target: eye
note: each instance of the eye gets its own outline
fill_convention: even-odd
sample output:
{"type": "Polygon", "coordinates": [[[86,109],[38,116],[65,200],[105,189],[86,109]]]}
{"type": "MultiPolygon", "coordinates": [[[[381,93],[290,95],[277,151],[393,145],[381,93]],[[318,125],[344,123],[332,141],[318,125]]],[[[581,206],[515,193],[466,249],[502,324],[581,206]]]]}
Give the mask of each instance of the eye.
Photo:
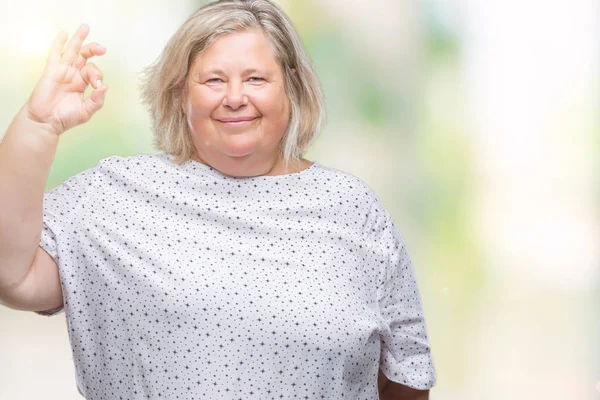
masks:
{"type": "Polygon", "coordinates": [[[208,83],[218,83],[223,81],[219,78],[212,78],[206,81],[208,83]]]}
{"type": "Polygon", "coordinates": [[[252,82],[259,82],[264,81],[264,79],[259,77],[252,77],[248,79],[252,82]]]}

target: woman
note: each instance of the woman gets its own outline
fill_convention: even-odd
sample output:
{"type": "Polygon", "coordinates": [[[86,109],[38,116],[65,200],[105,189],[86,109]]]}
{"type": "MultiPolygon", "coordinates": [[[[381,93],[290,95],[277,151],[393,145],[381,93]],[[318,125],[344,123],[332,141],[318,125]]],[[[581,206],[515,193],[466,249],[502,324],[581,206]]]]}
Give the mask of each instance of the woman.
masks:
{"type": "Polygon", "coordinates": [[[288,17],[269,0],[222,0],[202,7],[181,26],[154,65],[147,69],[142,96],[151,113],[158,154],[107,158],[48,192],[42,192],[61,133],[88,120],[102,107],[107,89],[102,72],[87,59],[106,53],[98,43],[83,44],[90,28],[83,24],[62,51],[67,39],[61,31],[52,47],[44,74],[0,144],[0,209],[7,211],[0,219],[0,300],[9,307],[50,315],[65,311],[75,363],[78,390],[85,398],[170,399],[273,398],[426,399],[435,377],[419,295],[408,252],[388,212],[367,184],[353,176],[301,158],[320,128],[323,118],[323,100],[312,66],[288,17]],[[94,86],[89,99],[81,98],[87,85],[94,86]]]}

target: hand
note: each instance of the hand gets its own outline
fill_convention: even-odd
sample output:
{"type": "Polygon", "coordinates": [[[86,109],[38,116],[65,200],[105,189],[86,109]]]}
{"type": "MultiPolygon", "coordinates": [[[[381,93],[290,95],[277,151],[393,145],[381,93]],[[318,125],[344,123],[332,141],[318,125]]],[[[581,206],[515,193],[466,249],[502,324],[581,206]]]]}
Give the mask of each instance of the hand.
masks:
{"type": "Polygon", "coordinates": [[[63,48],[68,37],[66,33],[61,31],[57,36],[51,48],[42,77],[36,86],[26,104],[28,118],[48,128],[52,133],[59,135],[72,128],[88,121],[103,105],[107,86],[102,84],[103,75],[96,65],[87,62],[90,57],[103,55],[107,49],[96,43],[89,43],[82,47],[83,42],[89,33],[89,26],[83,23],[72,37],[63,53],[63,48]],[[84,100],[83,96],[85,89],[91,84],[94,89],[90,96],[84,100]]]}

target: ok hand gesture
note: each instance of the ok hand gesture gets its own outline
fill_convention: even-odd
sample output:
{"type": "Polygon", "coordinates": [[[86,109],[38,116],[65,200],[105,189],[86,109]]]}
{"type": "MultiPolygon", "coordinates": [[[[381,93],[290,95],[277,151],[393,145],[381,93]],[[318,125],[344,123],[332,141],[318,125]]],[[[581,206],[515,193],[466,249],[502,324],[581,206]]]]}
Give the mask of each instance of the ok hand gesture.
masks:
{"type": "Polygon", "coordinates": [[[52,133],[59,135],[67,130],[90,120],[93,115],[102,108],[107,88],[102,82],[103,74],[95,64],[87,62],[90,57],[103,55],[107,49],[96,43],[82,45],[89,32],[89,26],[83,23],[73,36],[66,47],[64,48],[68,35],[61,31],[57,36],[51,48],[43,74],[26,104],[28,118],[45,126],[52,133]],[[94,89],[87,99],[82,98],[85,90],[90,83],[94,89]]]}

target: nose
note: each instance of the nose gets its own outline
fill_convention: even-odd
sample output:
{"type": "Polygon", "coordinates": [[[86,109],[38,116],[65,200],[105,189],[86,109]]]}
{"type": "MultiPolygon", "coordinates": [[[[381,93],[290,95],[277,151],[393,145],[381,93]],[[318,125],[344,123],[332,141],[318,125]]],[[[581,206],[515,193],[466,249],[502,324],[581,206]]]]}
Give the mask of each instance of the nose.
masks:
{"type": "Polygon", "coordinates": [[[235,110],[239,108],[248,103],[248,98],[244,91],[243,83],[230,81],[227,86],[227,88],[222,104],[235,110]]]}

